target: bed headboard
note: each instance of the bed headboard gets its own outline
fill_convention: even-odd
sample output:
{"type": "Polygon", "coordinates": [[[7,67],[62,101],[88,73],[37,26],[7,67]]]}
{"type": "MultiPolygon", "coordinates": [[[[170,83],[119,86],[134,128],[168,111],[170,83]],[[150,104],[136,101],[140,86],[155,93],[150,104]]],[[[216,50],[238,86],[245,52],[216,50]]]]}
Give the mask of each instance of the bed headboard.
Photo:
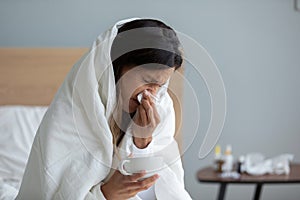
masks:
{"type": "Polygon", "coordinates": [[[25,105],[49,105],[58,88],[64,80],[64,78],[73,65],[87,50],[86,48],[0,48],[0,105],[14,105],[18,104],[25,105]]]}
{"type": "MultiPolygon", "coordinates": [[[[0,48],[0,105],[49,105],[53,98],[57,90],[63,81],[68,72],[71,68],[88,49],[86,48],[0,48]]],[[[181,141],[181,124],[182,108],[180,103],[182,98],[183,84],[179,76],[173,76],[170,85],[170,89],[169,93],[173,100],[176,114],[176,128],[177,132],[176,137],[177,141],[181,141]],[[172,92],[175,91],[176,95],[172,92]]],[[[180,72],[183,73],[182,68],[180,72]]]]}

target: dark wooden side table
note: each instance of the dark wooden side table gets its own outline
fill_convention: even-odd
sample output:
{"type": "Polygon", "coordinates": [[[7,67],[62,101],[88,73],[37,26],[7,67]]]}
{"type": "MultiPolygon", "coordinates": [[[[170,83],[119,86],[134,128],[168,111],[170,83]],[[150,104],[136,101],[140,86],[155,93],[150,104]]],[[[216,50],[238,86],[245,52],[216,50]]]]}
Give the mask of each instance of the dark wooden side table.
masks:
{"type": "Polygon", "coordinates": [[[224,199],[226,192],[226,188],[228,184],[256,184],[256,187],[253,198],[255,200],[259,200],[263,185],[266,184],[283,184],[300,183],[300,164],[292,163],[290,166],[290,174],[286,175],[270,175],[254,176],[246,174],[241,174],[240,178],[236,179],[230,178],[221,178],[218,173],[214,171],[213,167],[207,167],[202,169],[198,171],[197,176],[197,177],[200,182],[207,183],[216,183],[220,184],[219,191],[217,198],[219,200],[224,200],[224,199]]]}

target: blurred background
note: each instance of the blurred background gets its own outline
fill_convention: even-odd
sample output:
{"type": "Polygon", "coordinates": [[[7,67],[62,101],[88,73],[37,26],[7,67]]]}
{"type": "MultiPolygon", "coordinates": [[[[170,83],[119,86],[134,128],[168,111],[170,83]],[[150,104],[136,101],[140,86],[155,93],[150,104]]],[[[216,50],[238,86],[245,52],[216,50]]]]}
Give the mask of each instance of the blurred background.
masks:
{"type": "MultiPolygon", "coordinates": [[[[290,153],[295,155],[294,162],[300,162],[300,89],[300,11],[295,9],[294,0],[200,0],[180,1],[176,0],[150,1],[139,0],[113,1],[88,0],[84,1],[72,0],[39,0],[1,0],[0,5],[0,47],[89,47],[94,39],[118,20],[131,17],[151,17],[160,18],[176,30],[193,38],[207,50],[217,65],[223,78],[227,95],[227,115],[223,131],[218,142],[224,151],[226,144],[231,144],[233,149],[233,155],[235,159],[250,152],[260,152],[267,157],[272,157],[284,153],[290,153]]],[[[212,164],[214,155],[214,151],[202,160],[198,158],[199,149],[204,137],[210,118],[210,100],[208,92],[201,76],[193,71],[192,67],[186,66],[185,75],[198,96],[201,115],[199,130],[191,145],[188,134],[194,131],[189,129],[189,120],[194,114],[189,112],[184,112],[183,137],[183,145],[188,147],[183,156],[186,188],[194,199],[215,199],[218,189],[218,185],[198,183],[196,174],[199,169],[212,164]]],[[[299,185],[265,185],[261,197],[265,200],[296,200],[300,199],[299,185]]],[[[230,185],[226,195],[227,199],[251,199],[255,185],[230,185]]],[[[188,104],[190,96],[184,96],[184,110],[192,110],[194,105],[188,104]]]]}

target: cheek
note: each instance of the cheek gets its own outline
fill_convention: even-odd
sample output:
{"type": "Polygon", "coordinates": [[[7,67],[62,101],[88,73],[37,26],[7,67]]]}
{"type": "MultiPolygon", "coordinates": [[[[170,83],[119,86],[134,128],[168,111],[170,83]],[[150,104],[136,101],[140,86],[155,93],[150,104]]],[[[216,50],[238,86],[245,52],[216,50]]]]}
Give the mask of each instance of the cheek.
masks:
{"type": "Polygon", "coordinates": [[[134,96],[138,90],[137,85],[135,82],[131,81],[126,81],[119,85],[119,95],[120,93],[119,99],[122,104],[124,104],[121,106],[125,109],[127,107],[126,111],[128,108],[128,106],[132,108],[139,105],[136,105],[137,102],[136,102],[130,98],[135,98],[134,96]]]}
{"type": "Polygon", "coordinates": [[[120,88],[120,90],[121,96],[123,100],[128,100],[133,97],[134,99],[134,95],[138,95],[136,94],[143,91],[143,87],[140,83],[133,79],[134,80],[127,80],[129,79],[125,80],[127,81],[123,80],[122,81],[119,88],[120,88]]]}
{"type": "Polygon", "coordinates": [[[130,99],[135,89],[134,85],[130,84],[125,84],[127,85],[123,85],[121,89],[122,96],[124,99],[128,98],[126,99],[130,99]]]}

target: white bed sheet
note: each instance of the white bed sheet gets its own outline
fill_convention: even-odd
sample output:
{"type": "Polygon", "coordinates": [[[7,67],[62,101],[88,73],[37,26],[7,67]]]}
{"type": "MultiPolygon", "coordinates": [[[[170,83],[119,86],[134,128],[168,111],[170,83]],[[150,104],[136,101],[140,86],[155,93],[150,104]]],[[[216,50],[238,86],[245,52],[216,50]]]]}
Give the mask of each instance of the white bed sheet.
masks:
{"type": "Polygon", "coordinates": [[[42,106],[0,106],[0,200],[5,200],[14,199],[18,191],[28,158],[35,134],[44,115],[48,107],[42,106]]]}

